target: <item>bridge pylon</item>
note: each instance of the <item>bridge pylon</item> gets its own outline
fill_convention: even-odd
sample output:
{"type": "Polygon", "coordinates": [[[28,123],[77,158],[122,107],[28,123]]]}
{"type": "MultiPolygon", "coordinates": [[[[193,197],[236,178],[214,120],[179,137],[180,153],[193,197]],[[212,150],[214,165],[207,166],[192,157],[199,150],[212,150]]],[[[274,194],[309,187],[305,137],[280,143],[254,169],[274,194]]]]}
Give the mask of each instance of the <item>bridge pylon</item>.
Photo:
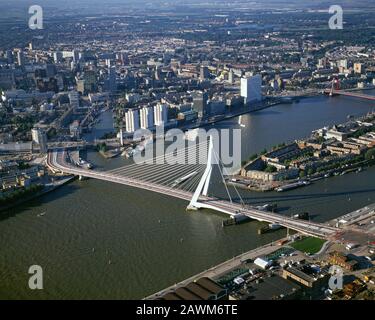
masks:
{"type": "Polygon", "coordinates": [[[197,188],[194,193],[192,198],[187,208],[187,210],[198,210],[204,207],[200,202],[199,204],[199,199],[201,195],[206,196],[208,195],[208,190],[212,173],[213,167],[213,149],[214,147],[213,142],[213,138],[211,135],[209,138],[208,155],[206,168],[199,183],[197,188]]]}
{"type": "Polygon", "coordinates": [[[335,91],[337,91],[341,89],[340,82],[339,78],[334,78],[332,81],[330,92],[330,96],[334,96],[335,95],[335,91]]]}

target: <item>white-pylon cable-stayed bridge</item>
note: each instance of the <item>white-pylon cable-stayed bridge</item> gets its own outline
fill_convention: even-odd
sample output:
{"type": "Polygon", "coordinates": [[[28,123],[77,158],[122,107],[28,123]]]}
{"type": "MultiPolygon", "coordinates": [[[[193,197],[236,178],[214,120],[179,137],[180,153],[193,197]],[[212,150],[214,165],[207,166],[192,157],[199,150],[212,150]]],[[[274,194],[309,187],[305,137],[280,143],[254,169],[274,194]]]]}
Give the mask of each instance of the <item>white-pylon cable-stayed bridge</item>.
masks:
{"type": "MultiPolygon", "coordinates": [[[[213,139],[210,138],[208,151],[207,162],[205,166],[205,170],[200,181],[200,182],[195,189],[192,199],[189,204],[188,209],[194,210],[204,208],[216,210],[210,207],[209,201],[200,201],[201,196],[208,197],[208,193],[212,176],[214,171],[214,167],[218,169],[220,182],[224,186],[225,192],[227,196],[230,203],[233,204],[233,199],[229,188],[226,182],[226,179],[229,175],[226,168],[221,159],[216,149],[213,144],[213,139]]],[[[235,185],[233,185],[233,190],[234,189],[243,209],[245,208],[245,203],[235,185]]]]}
{"type": "Polygon", "coordinates": [[[260,221],[278,224],[305,234],[326,238],[334,237],[340,230],[336,228],[313,222],[294,219],[275,213],[261,211],[246,205],[237,189],[234,188],[240,203],[234,201],[225,180],[228,175],[219,155],[215,149],[212,137],[207,141],[203,141],[189,146],[181,150],[177,150],[149,159],[143,164],[133,164],[107,171],[88,170],[72,164],[69,160],[68,151],[59,149],[49,152],[47,159],[47,164],[52,171],[64,173],[116,183],[181,199],[189,202],[187,209],[191,210],[210,209],[234,216],[241,214],[260,221]],[[212,194],[209,195],[210,183],[212,179],[214,169],[218,168],[228,199],[221,199],[212,194]],[[207,154],[205,161],[186,161],[190,159],[202,160],[201,153],[207,154]]]}

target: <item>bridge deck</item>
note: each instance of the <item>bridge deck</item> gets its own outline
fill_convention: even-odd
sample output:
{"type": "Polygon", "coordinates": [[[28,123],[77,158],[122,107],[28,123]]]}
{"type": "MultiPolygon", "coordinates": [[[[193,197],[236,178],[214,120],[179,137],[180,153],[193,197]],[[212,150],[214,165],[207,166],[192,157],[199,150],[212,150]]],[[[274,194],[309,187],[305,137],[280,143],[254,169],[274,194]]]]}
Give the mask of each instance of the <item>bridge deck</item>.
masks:
{"type": "Polygon", "coordinates": [[[375,100],[375,96],[373,96],[361,93],[351,91],[333,90],[334,91],[326,89],[325,92],[327,94],[339,95],[352,97],[364,99],[369,100],[375,100]]]}

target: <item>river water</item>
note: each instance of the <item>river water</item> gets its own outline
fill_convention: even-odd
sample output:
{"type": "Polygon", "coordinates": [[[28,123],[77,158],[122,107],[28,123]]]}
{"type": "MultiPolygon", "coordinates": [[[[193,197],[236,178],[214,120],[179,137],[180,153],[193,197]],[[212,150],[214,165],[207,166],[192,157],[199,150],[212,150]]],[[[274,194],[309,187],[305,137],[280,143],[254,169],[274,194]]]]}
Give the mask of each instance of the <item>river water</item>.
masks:
{"type": "MultiPolygon", "coordinates": [[[[224,215],[208,211],[192,213],[185,211],[186,203],[172,198],[115,184],[92,180],[72,182],[56,191],[0,215],[0,299],[139,299],[211,267],[236,255],[284,236],[285,230],[258,236],[259,222],[252,222],[238,226],[226,228],[220,227],[224,215]],[[42,266],[44,274],[44,290],[32,291],[28,288],[28,268],[34,264],[42,266]],[[36,216],[42,212],[47,212],[43,217],[36,216]]],[[[242,154],[243,158],[279,143],[305,137],[313,130],[323,126],[346,121],[348,115],[359,116],[373,110],[374,105],[370,102],[344,97],[314,97],[302,100],[298,103],[279,105],[269,109],[243,116],[242,120],[246,127],[242,129],[242,154]]],[[[283,193],[260,193],[240,191],[247,202],[254,204],[277,203],[284,214],[308,211],[316,221],[325,221],[364,206],[375,201],[375,167],[356,174],[350,174],[321,181],[307,187],[283,193]]],[[[102,169],[114,168],[124,164],[125,160],[120,158],[106,160],[94,152],[89,152],[86,157],[102,169]]],[[[102,120],[93,135],[99,137],[112,129],[111,114],[102,114],[102,120]]],[[[217,124],[215,128],[238,128],[238,118],[217,124]]]]}

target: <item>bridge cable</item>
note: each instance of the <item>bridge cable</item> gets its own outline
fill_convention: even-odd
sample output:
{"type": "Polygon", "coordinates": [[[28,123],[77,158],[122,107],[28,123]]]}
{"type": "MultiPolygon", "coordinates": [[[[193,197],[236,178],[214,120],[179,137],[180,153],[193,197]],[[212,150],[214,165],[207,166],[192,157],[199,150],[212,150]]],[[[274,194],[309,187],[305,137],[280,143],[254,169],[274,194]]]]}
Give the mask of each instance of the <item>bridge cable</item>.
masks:
{"type": "MultiPolygon", "coordinates": [[[[174,151],[169,153],[154,157],[150,159],[146,160],[146,165],[155,165],[156,160],[163,158],[164,161],[163,162],[165,163],[167,159],[173,159],[174,155],[178,150],[174,150],[174,151]],[[152,163],[150,163],[148,162],[152,161],[152,163]]],[[[113,172],[120,170],[120,171],[126,169],[131,169],[136,167],[140,165],[141,164],[135,163],[134,164],[128,165],[118,168],[107,171],[108,173],[113,172]]],[[[186,154],[189,149],[195,148],[199,147],[205,143],[207,144],[208,143],[204,141],[198,144],[195,144],[183,149],[183,150],[185,153],[186,154]]]]}
{"type": "MultiPolygon", "coordinates": [[[[218,155],[217,156],[216,150],[213,150],[217,159],[218,159],[219,163],[219,171],[220,169],[220,163],[225,173],[226,171],[226,176],[229,176],[229,174],[222,161],[218,155]]],[[[235,185],[232,185],[242,205],[243,209],[245,209],[245,205],[246,206],[244,201],[235,185]]],[[[223,183],[226,185],[225,180],[223,183]]]]}
{"type": "MultiPolygon", "coordinates": [[[[225,180],[222,170],[220,169],[220,165],[218,165],[219,170],[222,180],[223,183],[225,187],[227,193],[230,200],[230,203],[233,204],[232,198],[230,194],[229,190],[225,182],[225,180]]],[[[220,163],[220,160],[219,160],[215,151],[216,150],[212,150],[213,152],[213,154],[217,161],[220,163]]]]}
{"type": "MultiPolygon", "coordinates": [[[[150,175],[155,176],[154,172],[156,175],[160,175],[160,173],[165,173],[171,170],[171,166],[181,165],[177,163],[178,164],[165,164],[157,165],[159,164],[153,165],[139,165],[139,167],[131,170],[128,170],[128,168],[122,168],[115,171],[110,172],[110,173],[115,174],[120,174],[124,176],[128,175],[129,176],[139,176],[150,175]],[[157,170],[157,172],[154,171],[157,170]]],[[[178,162],[183,159],[179,158],[181,159],[176,159],[178,162]]]]}

